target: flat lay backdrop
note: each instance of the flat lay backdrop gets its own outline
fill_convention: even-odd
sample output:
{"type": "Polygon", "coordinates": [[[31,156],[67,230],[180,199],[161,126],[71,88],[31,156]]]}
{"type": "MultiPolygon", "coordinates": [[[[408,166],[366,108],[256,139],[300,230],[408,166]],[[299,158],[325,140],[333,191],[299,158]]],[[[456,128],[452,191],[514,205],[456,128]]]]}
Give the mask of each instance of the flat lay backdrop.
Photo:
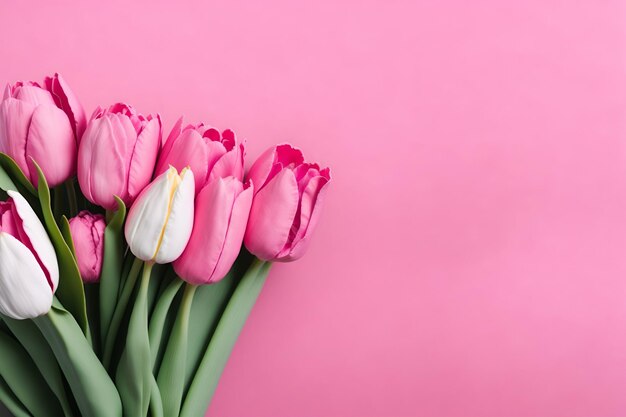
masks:
{"type": "Polygon", "coordinates": [[[309,253],[297,263],[276,265],[233,353],[207,416],[363,417],[374,416],[625,416],[626,408],[626,3],[619,1],[395,1],[289,0],[46,2],[0,1],[0,82],[40,78],[56,71],[63,74],[90,113],[97,106],[125,100],[143,112],[161,112],[168,132],[178,115],[235,131],[247,140],[250,160],[271,144],[287,140],[303,149],[307,158],[332,167],[334,178],[323,216],[309,253]]]}

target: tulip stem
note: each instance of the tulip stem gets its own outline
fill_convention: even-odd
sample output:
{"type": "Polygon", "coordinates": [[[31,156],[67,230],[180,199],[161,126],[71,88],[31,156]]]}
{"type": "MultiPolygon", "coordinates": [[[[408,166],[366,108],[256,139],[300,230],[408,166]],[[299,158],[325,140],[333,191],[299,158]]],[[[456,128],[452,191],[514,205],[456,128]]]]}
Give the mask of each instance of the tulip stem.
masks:
{"type": "Polygon", "coordinates": [[[103,354],[103,364],[106,369],[110,369],[112,355],[119,328],[131,295],[135,286],[139,273],[143,264],[142,260],[136,258],[133,263],[116,306],[114,312],[107,334],[103,354]]]}
{"type": "Polygon", "coordinates": [[[65,186],[69,204],[70,216],[68,217],[73,217],[77,215],[78,211],[77,200],[76,194],[72,178],[65,182],[65,186]]]}

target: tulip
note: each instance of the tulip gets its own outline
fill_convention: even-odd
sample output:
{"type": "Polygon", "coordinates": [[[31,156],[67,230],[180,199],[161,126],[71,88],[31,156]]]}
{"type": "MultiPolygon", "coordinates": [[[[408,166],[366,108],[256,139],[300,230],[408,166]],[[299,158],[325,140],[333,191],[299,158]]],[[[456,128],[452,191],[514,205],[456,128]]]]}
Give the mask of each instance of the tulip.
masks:
{"type": "Polygon", "coordinates": [[[181,171],[180,176],[175,168],[170,167],[167,171],[160,175],[141,192],[128,214],[125,227],[125,235],[131,251],[138,258],[147,262],[155,262],[160,264],[172,262],[180,256],[188,242],[192,229],[194,218],[194,179],[193,172],[186,168],[181,171]]]}
{"type": "Polygon", "coordinates": [[[129,105],[117,103],[105,110],[98,108],[94,113],[83,135],[78,152],[78,179],[82,192],[89,201],[110,210],[115,209],[117,205],[114,196],[121,198],[126,205],[130,205],[152,178],[155,164],[161,142],[161,121],[159,116],[141,116],[129,105]]]}
{"type": "Polygon", "coordinates": [[[287,144],[283,144],[267,150],[251,167],[248,177],[255,185],[255,192],[244,241],[248,250],[262,260],[283,262],[296,260],[305,253],[318,220],[325,192],[330,179],[330,169],[320,169],[317,164],[305,163],[301,151],[287,144]]]}
{"type": "Polygon", "coordinates": [[[74,245],[76,255],[76,259],[82,279],[87,283],[93,283],[99,281],[102,266],[104,249],[104,233],[106,225],[104,216],[99,214],[93,214],[87,211],[82,211],[77,215],[69,220],[70,231],[74,245]]]}
{"type": "Polygon", "coordinates": [[[9,199],[5,202],[0,202],[0,313],[15,319],[23,319],[32,318],[45,314],[50,310],[54,293],[58,285],[59,273],[55,251],[49,238],[43,226],[35,213],[24,198],[18,192],[8,191],[9,199]]]}
{"type": "Polygon", "coordinates": [[[33,163],[33,159],[41,168],[49,184],[52,188],[76,174],[76,164],[77,144],[86,123],[84,111],[73,92],[59,74],[45,78],[43,87],[34,82],[19,82],[14,85],[7,85],[0,107],[0,151],[10,156],[35,186],[38,182],[38,175],[33,163]]]}
{"type": "Polygon", "coordinates": [[[157,164],[156,174],[158,175],[166,171],[170,165],[180,170],[188,166],[194,172],[196,194],[210,181],[215,178],[233,176],[241,180],[243,179],[244,163],[244,144],[237,141],[235,134],[232,130],[224,130],[221,134],[217,129],[205,125],[201,123],[196,125],[188,125],[182,128],[183,119],[180,118],[169,135],[165,143],[157,164]]]}
{"type": "Polygon", "coordinates": [[[191,284],[207,284],[219,281],[227,274],[240,252],[252,201],[253,186],[249,183],[244,185],[239,179],[233,177],[215,179],[205,186],[196,197],[194,222],[193,229],[189,242],[183,254],[173,264],[175,270],[180,277],[191,284]]]}

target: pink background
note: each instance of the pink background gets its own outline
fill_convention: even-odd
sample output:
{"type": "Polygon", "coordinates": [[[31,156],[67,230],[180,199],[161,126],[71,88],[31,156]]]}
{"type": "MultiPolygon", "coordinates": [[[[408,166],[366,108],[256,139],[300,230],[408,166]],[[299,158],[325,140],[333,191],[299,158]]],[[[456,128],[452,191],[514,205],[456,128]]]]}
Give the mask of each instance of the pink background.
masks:
{"type": "Polygon", "coordinates": [[[62,72],[89,110],[123,99],[144,112],[162,112],[168,131],[178,115],[232,129],[248,139],[251,159],[272,143],[288,140],[304,149],[309,158],[333,167],[334,181],[324,215],[309,254],[297,263],[276,266],[231,357],[208,416],[625,416],[626,408],[626,4],[618,1],[343,1],[231,1],[178,3],[142,2],[41,2],[3,1],[0,5],[0,80],[39,79],[55,70],[62,72]]]}

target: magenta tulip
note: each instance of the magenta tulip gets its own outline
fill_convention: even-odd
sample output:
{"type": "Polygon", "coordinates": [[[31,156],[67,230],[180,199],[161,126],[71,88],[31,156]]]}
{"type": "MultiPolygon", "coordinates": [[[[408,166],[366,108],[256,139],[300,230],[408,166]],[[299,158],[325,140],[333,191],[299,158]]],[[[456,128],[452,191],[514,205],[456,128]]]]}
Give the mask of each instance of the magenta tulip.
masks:
{"type": "Polygon", "coordinates": [[[195,206],[195,216],[192,234],[183,254],[174,263],[174,269],[181,278],[192,284],[207,284],[217,282],[225,276],[232,266],[240,251],[252,201],[253,187],[250,183],[244,184],[238,179],[232,176],[225,178],[218,178],[209,182],[196,197],[195,206]]]}
{"type": "Polygon", "coordinates": [[[162,137],[160,116],[149,115],[145,117],[138,113],[129,105],[117,103],[105,110],[98,108],[94,113],[83,135],[78,152],[78,179],[82,192],[88,200],[107,209],[116,209],[115,195],[119,197],[129,206],[151,180],[162,137]]]}
{"type": "Polygon", "coordinates": [[[320,169],[317,164],[305,163],[301,151],[287,144],[283,144],[267,150],[251,167],[248,177],[255,185],[255,192],[244,241],[248,250],[262,260],[283,262],[296,260],[305,253],[318,220],[325,192],[330,179],[330,168],[320,169]]]}
{"type": "Polygon", "coordinates": [[[37,172],[34,167],[33,160],[40,166],[50,186],[56,186],[76,174],[76,162],[77,144],[86,124],[84,111],[78,100],[67,84],[59,74],[45,78],[43,86],[34,82],[19,82],[14,85],[7,85],[0,108],[0,151],[12,157],[34,185],[38,182],[37,172]]]}
{"type": "Polygon", "coordinates": [[[104,233],[106,225],[104,216],[97,214],[93,214],[87,211],[82,211],[77,215],[69,220],[70,231],[74,245],[76,255],[76,259],[82,279],[87,283],[93,283],[99,281],[102,266],[104,251],[104,233]]]}
{"type": "Polygon", "coordinates": [[[241,180],[243,179],[244,161],[244,144],[237,141],[235,134],[232,130],[224,130],[221,134],[217,129],[202,124],[182,126],[184,120],[180,118],[172,130],[163,148],[157,164],[156,175],[164,173],[170,165],[179,170],[189,166],[194,175],[197,194],[212,179],[233,176],[241,180]]]}

